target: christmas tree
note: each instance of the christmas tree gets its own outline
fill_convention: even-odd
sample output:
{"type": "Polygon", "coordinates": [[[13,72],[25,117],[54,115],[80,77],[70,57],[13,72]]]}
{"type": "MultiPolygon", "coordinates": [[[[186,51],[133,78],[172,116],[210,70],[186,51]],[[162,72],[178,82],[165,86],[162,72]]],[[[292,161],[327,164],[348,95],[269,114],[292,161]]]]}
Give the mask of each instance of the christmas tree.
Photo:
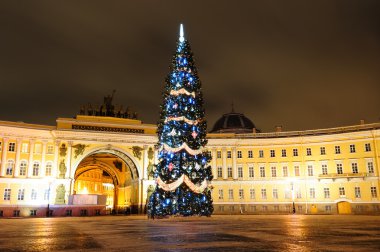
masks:
{"type": "Polygon", "coordinates": [[[183,27],[181,23],[180,35],[170,69],[163,94],[163,100],[157,132],[158,136],[159,160],[155,173],[156,187],[148,202],[148,216],[153,218],[173,215],[186,216],[198,215],[203,216],[210,216],[213,211],[211,192],[208,184],[212,179],[211,167],[207,164],[212,158],[205,148],[207,143],[206,134],[207,125],[204,112],[201,85],[194,62],[189,42],[184,38],[183,27]]]}

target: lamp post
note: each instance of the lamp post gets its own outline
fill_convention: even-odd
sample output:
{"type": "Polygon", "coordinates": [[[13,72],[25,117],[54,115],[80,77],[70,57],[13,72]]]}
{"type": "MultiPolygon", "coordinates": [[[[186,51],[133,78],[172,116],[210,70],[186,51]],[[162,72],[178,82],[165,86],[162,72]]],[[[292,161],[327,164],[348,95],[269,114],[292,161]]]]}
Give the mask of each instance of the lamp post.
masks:
{"type": "Polygon", "coordinates": [[[294,198],[295,200],[294,191],[294,182],[291,182],[292,197],[292,213],[294,214],[296,213],[295,204],[294,198]]]}
{"type": "Polygon", "coordinates": [[[47,179],[48,183],[48,193],[47,198],[48,202],[47,206],[46,217],[50,217],[51,216],[50,211],[50,197],[51,185],[53,182],[53,178],[49,178],[47,179]]]}

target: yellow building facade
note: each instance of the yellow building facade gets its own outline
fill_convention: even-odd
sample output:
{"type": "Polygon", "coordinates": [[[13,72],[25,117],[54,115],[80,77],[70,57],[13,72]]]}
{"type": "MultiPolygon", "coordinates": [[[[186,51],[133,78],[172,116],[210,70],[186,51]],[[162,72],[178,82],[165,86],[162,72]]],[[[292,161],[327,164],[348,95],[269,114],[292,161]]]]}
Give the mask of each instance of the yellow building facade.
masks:
{"type": "MultiPolygon", "coordinates": [[[[33,216],[98,215],[110,213],[143,213],[149,192],[155,184],[152,171],[157,161],[157,152],[155,148],[157,142],[156,125],[144,124],[136,119],[101,116],[79,115],[75,118],[58,118],[56,126],[50,126],[0,121],[0,216],[33,216]]],[[[255,129],[242,132],[214,132],[208,134],[208,150],[212,155],[211,164],[214,178],[211,183],[215,214],[258,214],[281,213],[310,214],[380,214],[379,184],[380,123],[335,128],[292,132],[277,131],[270,133],[261,133],[255,129]]]]}

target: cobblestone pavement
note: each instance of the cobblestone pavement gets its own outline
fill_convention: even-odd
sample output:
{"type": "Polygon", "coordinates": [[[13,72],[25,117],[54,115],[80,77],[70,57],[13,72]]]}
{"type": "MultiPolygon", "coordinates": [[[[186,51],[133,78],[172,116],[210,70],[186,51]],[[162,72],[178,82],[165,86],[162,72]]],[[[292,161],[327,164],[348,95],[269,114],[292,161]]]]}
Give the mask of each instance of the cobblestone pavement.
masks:
{"type": "Polygon", "coordinates": [[[277,251],[380,251],[380,216],[340,216],[336,215],[328,216],[276,215],[263,216],[227,216],[174,218],[154,220],[149,220],[144,216],[114,216],[92,217],[40,218],[0,219],[0,251],[134,251],[277,251]]]}

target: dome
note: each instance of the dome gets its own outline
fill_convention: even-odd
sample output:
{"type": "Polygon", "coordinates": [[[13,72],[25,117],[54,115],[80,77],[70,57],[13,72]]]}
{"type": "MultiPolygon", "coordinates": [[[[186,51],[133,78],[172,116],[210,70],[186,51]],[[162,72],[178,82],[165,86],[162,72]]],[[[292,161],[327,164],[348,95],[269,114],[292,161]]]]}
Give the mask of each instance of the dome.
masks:
{"type": "Polygon", "coordinates": [[[256,127],[253,122],[244,115],[245,114],[232,112],[231,113],[225,114],[218,120],[216,122],[213,128],[210,132],[211,133],[252,133],[255,128],[257,132],[261,132],[260,131],[256,129],[256,127]]]}

